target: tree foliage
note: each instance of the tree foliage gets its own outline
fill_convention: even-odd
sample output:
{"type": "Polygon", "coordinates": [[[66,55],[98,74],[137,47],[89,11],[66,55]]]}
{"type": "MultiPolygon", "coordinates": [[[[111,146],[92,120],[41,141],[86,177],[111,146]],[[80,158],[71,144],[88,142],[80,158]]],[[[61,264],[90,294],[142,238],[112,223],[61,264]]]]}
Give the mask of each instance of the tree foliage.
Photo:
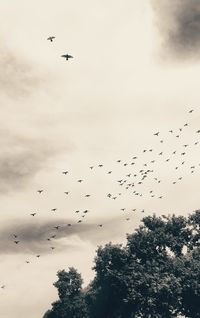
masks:
{"type": "Polygon", "coordinates": [[[58,280],[54,285],[58,290],[59,300],[52,305],[52,309],[46,314],[45,318],[130,318],[170,318],[182,315],[189,318],[200,318],[200,211],[196,211],[187,218],[175,215],[158,217],[154,215],[144,218],[140,227],[132,234],[127,236],[127,244],[123,246],[110,243],[98,248],[94,266],[95,276],[85,291],[82,290],[82,278],[72,267],[68,272],[62,271],[58,272],[58,280]]]}

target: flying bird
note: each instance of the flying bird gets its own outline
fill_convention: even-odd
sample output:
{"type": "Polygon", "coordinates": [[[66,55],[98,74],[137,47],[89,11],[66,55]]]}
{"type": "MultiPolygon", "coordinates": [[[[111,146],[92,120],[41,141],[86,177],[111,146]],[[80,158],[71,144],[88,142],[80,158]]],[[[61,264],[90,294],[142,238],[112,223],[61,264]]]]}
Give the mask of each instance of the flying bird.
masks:
{"type": "Polygon", "coordinates": [[[36,191],[40,194],[44,191],[42,190],[41,190],[36,191]]]}
{"type": "Polygon", "coordinates": [[[51,36],[46,39],[50,41],[51,41],[52,43],[55,38],[55,36],[51,36]]]}
{"type": "Polygon", "coordinates": [[[66,175],[67,173],[68,175],[68,171],[63,171],[62,174],[66,175]]]}
{"type": "Polygon", "coordinates": [[[65,54],[60,56],[64,58],[67,60],[71,58],[72,58],[74,57],[68,54],[65,54]]]}

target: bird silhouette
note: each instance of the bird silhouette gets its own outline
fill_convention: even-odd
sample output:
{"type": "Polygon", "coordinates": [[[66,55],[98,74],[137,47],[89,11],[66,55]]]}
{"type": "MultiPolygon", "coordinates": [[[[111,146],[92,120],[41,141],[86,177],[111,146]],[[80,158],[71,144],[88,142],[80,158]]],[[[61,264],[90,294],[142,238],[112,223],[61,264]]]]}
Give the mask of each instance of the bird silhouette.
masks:
{"type": "Polygon", "coordinates": [[[64,58],[67,60],[71,59],[72,58],[74,57],[68,54],[64,54],[60,56],[64,58]]]}
{"type": "Polygon", "coordinates": [[[51,36],[46,39],[50,41],[51,41],[52,43],[55,38],[55,36],[51,36]]]}

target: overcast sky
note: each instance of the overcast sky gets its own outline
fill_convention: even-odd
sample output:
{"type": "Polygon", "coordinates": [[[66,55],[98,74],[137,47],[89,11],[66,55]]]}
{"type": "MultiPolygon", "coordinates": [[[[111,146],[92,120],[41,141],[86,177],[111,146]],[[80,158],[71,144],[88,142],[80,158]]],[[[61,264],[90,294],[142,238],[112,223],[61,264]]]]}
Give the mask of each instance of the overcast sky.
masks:
{"type": "Polygon", "coordinates": [[[34,0],[0,1],[0,88],[0,103],[1,107],[0,126],[1,137],[0,168],[1,221],[0,232],[0,286],[5,285],[5,289],[0,289],[0,318],[40,318],[57,297],[56,290],[51,284],[56,280],[56,271],[73,266],[81,271],[86,285],[93,276],[91,269],[97,245],[113,242],[125,242],[126,233],[131,233],[144,215],[155,213],[159,215],[172,213],[186,215],[199,208],[199,188],[200,160],[200,138],[198,134],[200,115],[199,99],[200,5],[198,0],[137,0],[117,1],[78,0],[70,1],[34,0]],[[149,169],[148,178],[138,185],[141,169],[149,169]],[[65,61],[60,55],[69,53],[75,58],[65,61]],[[56,37],[52,43],[46,39],[52,35],[56,37]],[[135,187],[126,188],[128,183],[134,183],[135,187]],[[122,187],[119,180],[127,180],[122,187]],[[37,193],[38,188],[44,190],[42,194],[37,193]],[[47,241],[54,234],[56,238],[47,241]],[[21,242],[15,245],[14,240],[21,242]],[[159,131],[159,136],[153,135],[159,131]],[[70,172],[64,175],[65,170],[70,172]]]}

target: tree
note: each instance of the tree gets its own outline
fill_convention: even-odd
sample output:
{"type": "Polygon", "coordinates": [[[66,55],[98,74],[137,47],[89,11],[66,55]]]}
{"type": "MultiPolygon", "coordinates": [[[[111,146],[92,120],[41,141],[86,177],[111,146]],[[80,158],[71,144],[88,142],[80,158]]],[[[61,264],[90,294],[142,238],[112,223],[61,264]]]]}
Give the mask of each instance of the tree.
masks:
{"type": "Polygon", "coordinates": [[[55,285],[58,289],[60,300],[53,304],[52,311],[48,314],[46,318],[84,317],[97,318],[170,318],[182,315],[189,318],[200,318],[200,211],[196,211],[187,218],[175,215],[158,217],[154,215],[143,218],[141,226],[132,234],[127,235],[127,244],[124,246],[110,243],[98,248],[94,264],[95,277],[84,292],[81,289],[82,280],[79,274],[74,270],[67,273],[64,271],[58,273],[59,279],[55,285]],[[59,312],[58,316],[50,314],[59,312]],[[69,277],[71,277],[71,283],[69,283],[69,277]],[[78,317],[78,311],[82,313],[78,317]]]}
{"type": "Polygon", "coordinates": [[[64,270],[57,272],[58,281],[53,284],[58,290],[59,300],[52,304],[52,309],[45,314],[44,318],[88,318],[87,310],[82,289],[82,279],[80,274],[73,268],[69,268],[69,271],[67,272],[64,270]]]}

